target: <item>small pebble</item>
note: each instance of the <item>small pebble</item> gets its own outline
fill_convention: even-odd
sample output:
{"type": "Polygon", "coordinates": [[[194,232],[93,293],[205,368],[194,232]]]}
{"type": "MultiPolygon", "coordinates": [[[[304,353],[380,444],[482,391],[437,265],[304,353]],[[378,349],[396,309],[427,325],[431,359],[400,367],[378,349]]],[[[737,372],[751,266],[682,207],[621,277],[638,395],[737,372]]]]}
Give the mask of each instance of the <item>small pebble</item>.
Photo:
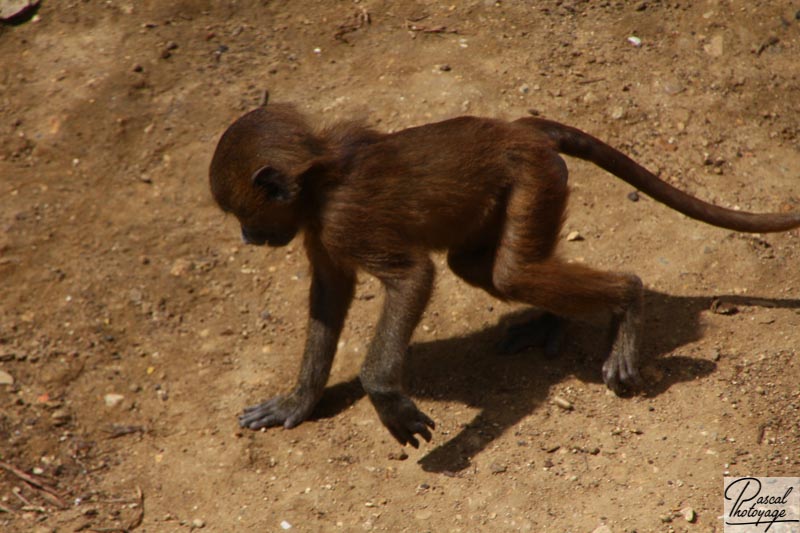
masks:
{"type": "Polygon", "coordinates": [[[553,398],[553,403],[559,407],[565,410],[570,411],[574,408],[572,403],[561,397],[557,396],[553,398]]]}
{"type": "Polygon", "coordinates": [[[626,39],[631,45],[638,48],[642,45],[642,41],[639,37],[635,36],[630,36],[626,39]]]}
{"type": "Polygon", "coordinates": [[[448,64],[443,64],[439,66],[439,70],[445,72],[447,72],[451,71],[451,66],[448,64]]]}
{"type": "Polygon", "coordinates": [[[13,385],[14,383],[14,379],[12,375],[2,370],[0,370],[0,385],[13,385]]]}
{"type": "Polygon", "coordinates": [[[192,270],[193,266],[192,262],[186,259],[180,258],[175,261],[172,266],[170,270],[170,274],[176,277],[185,276],[192,270]]]}
{"type": "Polygon", "coordinates": [[[124,396],[120,394],[113,393],[109,393],[104,396],[104,401],[107,407],[111,407],[112,408],[117,406],[124,400],[124,396]]]}
{"type": "Polygon", "coordinates": [[[199,529],[204,528],[205,524],[204,520],[197,518],[192,521],[192,528],[199,529]]]}
{"type": "Polygon", "coordinates": [[[577,231],[572,231],[567,235],[566,240],[571,242],[574,241],[583,241],[584,239],[582,235],[577,231]]]}
{"type": "Polygon", "coordinates": [[[696,518],[696,514],[693,508],[689,507],[686,507],[680,511],[681,515],[683,515],[683,516],[687,522],[691,523],[695,522],[696,518]]]}
{"type": "Polygon", "coordinates": [[[711,304],[710,309],[712,313],[723,315],[733,315],[738,313],[738,308],[734,305],[732,303],[714,299],[711,304]]]}
{"type": "Polygon", "coordinates": [[[61,426],[66,424],[70,420],[71,416],[68,411],[62,409],[58,409],[51,414],[51,418],[55,426],[61,426]]]}
{"type": "Polygon", "coordinates": [[[292,524],[287,521],[283,520],[285,521],[281,521],[280,526],[283,530],[288,530],[292,528],[293,527],[292,524]]]}
{"type": "Polygon", "coordinates": [[[633,202],[638,202],[640,198],[638,191],[632,191],[627,194],[628,201],[629,200],[633,202]]]}
{"type": "Polygon", "coordinates": [[[492,463],[490,466],[490,470],[492,474],[498,474],[503,473],[507,471],[507,466],[503,464],[499,463],[492,463]]]}

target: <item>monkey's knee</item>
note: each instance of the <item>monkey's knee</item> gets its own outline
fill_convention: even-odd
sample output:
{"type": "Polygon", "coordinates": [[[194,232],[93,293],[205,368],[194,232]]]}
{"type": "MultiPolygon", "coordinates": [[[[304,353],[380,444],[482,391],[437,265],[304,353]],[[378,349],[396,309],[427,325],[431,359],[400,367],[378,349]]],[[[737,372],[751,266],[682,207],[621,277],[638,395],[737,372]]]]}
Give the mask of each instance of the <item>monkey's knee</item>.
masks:
{"type": "Polygon", "coordinates": [[[538,276],[529,272],[525,273],[516,269],[503,267],[501,268],[495,268],[492,273],[491,282],[492,287],[505,299],[530,303],[538,307],[531,299],[534,295],[536,283],[538,276]]]}

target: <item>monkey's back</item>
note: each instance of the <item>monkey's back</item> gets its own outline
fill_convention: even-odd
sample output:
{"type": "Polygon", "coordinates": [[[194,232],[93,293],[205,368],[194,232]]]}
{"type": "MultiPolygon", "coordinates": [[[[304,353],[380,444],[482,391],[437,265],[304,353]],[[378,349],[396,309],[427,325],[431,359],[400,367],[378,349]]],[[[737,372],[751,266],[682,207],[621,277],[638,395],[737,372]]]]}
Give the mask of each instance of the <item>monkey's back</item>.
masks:
{"type": "Polygon", "coordinates": [[[520,136],[518,127],[503,121],[470,117],[461,117],[408,129],[382,136],[357,151],[347,163],[339,187],[335,188],[321,216],[329,239],[340,244],[345,241],[352,250],[393,249],[395,243],[416,244],[422,249],[445,249],[460,245],[482,232],[488,223],[496,223],[498,214],[504,212],[508,190],[521,175],[515,171],[544,140],[528,134],[520,136]],[[354,237],[358,242],[347,242],[354,237]]]}

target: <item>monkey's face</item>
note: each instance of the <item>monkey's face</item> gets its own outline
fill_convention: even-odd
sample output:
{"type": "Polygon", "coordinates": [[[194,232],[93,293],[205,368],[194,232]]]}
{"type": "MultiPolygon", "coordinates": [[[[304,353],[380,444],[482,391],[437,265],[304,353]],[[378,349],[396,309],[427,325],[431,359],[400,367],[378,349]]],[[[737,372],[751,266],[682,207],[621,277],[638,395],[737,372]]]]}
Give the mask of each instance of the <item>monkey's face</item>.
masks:
{"type": "Polygon", "coordinates": [[[213,170],[210,175],[212,194],[223,211],[233,214],[240,222],[242,239],[246,244],[271,246],[276,247],[287,245],[297,234],[301,223],[299,215],[298,198],[299,193],[293,185],[295,181],[289,176],[271,166],[264,166],[249,176],[233,174],[227,171],[217,172],[213,170]]]}
{"type": "Polygon", "coordinates": [[[272,205],[262,205],[260,210],[253,215],[248,217],[237,216],[240,222],[242,239],[245,244],[258,245],[268,245],[272,247],[283,247],[293,240],[299,229],[299,224],[295,212],[294,206],[272,205]]]}
{"type": "Polygon", "coordinates": [[[254,110],[237,119],[221,137],[212,159],[209,176],[211,191],[217,203],[224,211],[234,214],[240,222],[242,237],[245,243],[258,245],[283,246],[289,243],[298,232],[302,222],[303,200],[301,192],[304,173],[310,169],[315,156],[322,148],[300,115],[290,106],[272,105],[254,110]]]}

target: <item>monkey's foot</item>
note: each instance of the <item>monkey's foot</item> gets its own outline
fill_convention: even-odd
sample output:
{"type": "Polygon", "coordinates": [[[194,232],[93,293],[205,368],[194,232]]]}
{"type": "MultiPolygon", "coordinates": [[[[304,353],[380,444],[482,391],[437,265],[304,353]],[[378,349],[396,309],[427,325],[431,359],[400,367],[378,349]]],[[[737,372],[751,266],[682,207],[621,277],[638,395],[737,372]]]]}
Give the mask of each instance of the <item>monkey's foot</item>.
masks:
{"type": "Polygon", "coordinates": [[[513,354],[534,347],[542,347],[546,358],[554,358],[559,355],[563,345],[567,320],[548,312],[540,316],[527,321],[509,326],[505,337],[499,346],[500,352],[504,354],[513,354]]]}
{"type": "Polygon", "coordinates": [[[643,382],[639,369],[639,358],[634,352],[614,351],[604,363],[602,371],[604,381],[607,387],[619,396],[629,394],[633,391],[642,388],[643,382]]]}
{"type": "Polygon", "coordinates": [[[611,315],[611,327],[609,331],[612,349],[610,355],[604,363],[602,373],[605,384],[619,396],[642,388],[643,381],[639,371],[640,361],[640,354],[638,338],[642,327],[643,293],[642,282],[636,275],[628,274],[628,279],[630,298],[623,313],[611,315]]]}
{"type": "Polygon", "coordinates": [[[426,442],[430,442],[432,435],[428,428],[435,429],[435,423],[417,408],[413,401],[400,393],[391,392],[387,393],[376,393],[370,394],[370,398],[382,422],[390,432],[402,445],[411,444],[415,449],[420,445],[414,434],[419,434],[426,442]]]}
{"type": "Polygon", "coordinates": [[[256,430],[267,427],[282,426],[288,429],[297,426],[309,416],[314,406],[314,402],[297,393],[277,396],[259,404],[247,407],[239,417],[239,426],[256,430]]]}

